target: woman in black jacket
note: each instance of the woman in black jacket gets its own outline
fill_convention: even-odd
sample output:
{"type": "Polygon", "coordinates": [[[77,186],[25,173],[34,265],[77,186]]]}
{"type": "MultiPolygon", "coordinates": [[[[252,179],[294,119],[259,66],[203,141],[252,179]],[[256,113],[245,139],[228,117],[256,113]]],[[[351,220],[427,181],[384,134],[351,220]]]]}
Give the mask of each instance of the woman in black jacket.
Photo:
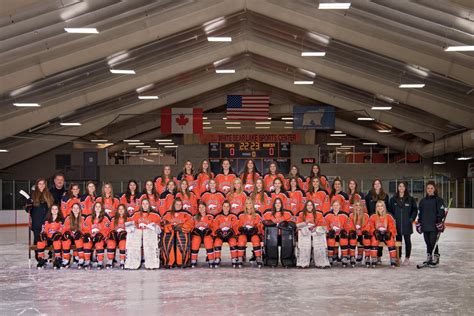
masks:
{"type": "MultiPolygon", "coordinates": [[[[396,240],[401,242],[403,237],[405,244],[405,260],[403,261],[403,265],[409,265],[412,245],[411,244],[411,234],[413,234],[413,222],[416,218],[418,214],[418,208],[415,199],[411,196],[407,190],[407,183],[403,181],[398,184],[398,185],[396,194],[390,199],[389,206],[390,212],[393,216],[396,222],[397,233],[396,240]]],[[[402,247],[398,248],[400,258],[401,256],[402,247]]]]}
{"type": "Polygon", "coordinates": [[[425,242],[427,249],[427,259],[423,264],[429,265],[435,267],[439,262],[439,250],[437,245],[435,250],[434,248],[438,235],[438,233],[444,232],[444,227],[443,220],[445,216],[445,209],[444,200],[438,196],[435,181],[429,181],[426,185],[426,196],[419,202],[419,211],[417,229],[418,233],[423,233],[425,242]],[[434,257],[432,255],[434,249],[434,257]]]}

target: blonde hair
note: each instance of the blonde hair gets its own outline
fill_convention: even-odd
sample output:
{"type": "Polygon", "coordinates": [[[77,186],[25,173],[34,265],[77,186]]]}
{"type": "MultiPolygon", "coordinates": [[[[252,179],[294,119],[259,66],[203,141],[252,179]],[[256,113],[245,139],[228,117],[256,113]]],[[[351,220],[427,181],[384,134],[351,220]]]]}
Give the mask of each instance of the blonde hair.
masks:
{"type": "Polygon", "coordinates": [[[360,201],[355,201],[353,205],[353,214],[354,224],[356,225],[360,223],[361,225],[359,226],[364,226],[365,224],[365,214],[362,205],[360,201]]]}
{"type": "Polygon", "coordinates": [[[375,213],[376,214],[381,217],[384,217],[384,224],[386,228],[387,226],[387,209],[384,201],[382,200],[380,200],[376,202],[376,206],[375,213]],[[380,214],[377,208],[378,205],[383,205],[383,214],[380,214]]]}

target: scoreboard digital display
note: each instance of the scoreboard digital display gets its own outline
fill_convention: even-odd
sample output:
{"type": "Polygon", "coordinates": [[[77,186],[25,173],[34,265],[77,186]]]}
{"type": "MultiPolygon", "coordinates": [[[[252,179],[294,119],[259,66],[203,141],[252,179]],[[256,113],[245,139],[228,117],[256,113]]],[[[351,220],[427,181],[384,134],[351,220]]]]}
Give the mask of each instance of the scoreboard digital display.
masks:
{"type": "Polygon", "coordinates": [[[277,161],[280,172],[287,173],[290,167],[290,160],[291,154],[289,142],[269,142],[247,141],[240,142],[209,142],[209,158],[211,163],[211,167],[214,173],[218,172],[220,169],[220,161],[223,159],[229,159],[232,163],[233,171],[242,172],[245,162],[249,159],[254,160],[257,165],[257,169],[261,172],[266,172],[268,165],[271,161],[277,161]]]}

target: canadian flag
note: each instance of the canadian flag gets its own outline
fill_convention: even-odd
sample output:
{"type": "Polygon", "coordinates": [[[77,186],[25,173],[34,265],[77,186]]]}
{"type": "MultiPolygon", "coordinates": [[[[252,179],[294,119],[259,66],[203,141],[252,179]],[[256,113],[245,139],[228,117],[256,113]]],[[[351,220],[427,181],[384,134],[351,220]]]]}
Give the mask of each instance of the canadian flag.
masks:
{"type": "Polygon", "coordinates": [[[203,108],[163,108],[161,111],[161,132],[164,134],[203,134],[203,108]]]}

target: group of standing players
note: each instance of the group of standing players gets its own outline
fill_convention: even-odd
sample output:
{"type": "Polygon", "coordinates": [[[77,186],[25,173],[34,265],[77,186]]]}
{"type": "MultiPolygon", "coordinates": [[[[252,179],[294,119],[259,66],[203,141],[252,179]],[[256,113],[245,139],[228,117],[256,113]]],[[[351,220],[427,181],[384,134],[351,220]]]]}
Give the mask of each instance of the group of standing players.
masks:
{"type": "Polygon", "coordinates": [[[268,173],[261,175],[252,160],[248,160],[241,174],[233,173],[229,160],[223,160],[221,172],[215,175],[210,170],[209,160],[202,160],[198,173],[194,171],[192,163],[187,160],[181,173],[174,178],[169,165],[164,167],[161,175],[146,182],[141,192],[136,181],[129,180],[125,194],[115,196],[111,183],[104,183],[100,196],[93,182],[88,182],[85,193],[81,194],[79,185],[72,182],[58,205],[42,178],[37,181],[28,208],[33,220],[32,226],[39,269],[46,266],[45,249],[50,244],[54,249],[53,267],[65,269],[75,263],[79,269],[91,269],[94,250],[98,269],[113,267],[116,261],[122,269],[126,267],[127,253],[127,233],[132,229],[150,229],[156,232],[160,243],[160,260],[165,267],[196,267],[200,246],[205,245],[208,266],[214,269],[220,265],[222,244],[228,242],[233,267],[240,267],[247,261],[254,261],[259,268],[264,265],[275,266],[280,262],[284,266],[308,267],[312,260],[317,267],[325,268],[339,263],[343,266],[362,264],[372,268],[381,263],[382,249],[378,244],[383,243],[388,247],[391,267],[397,266],[396,241],[405,241],[405,265],[410,264],[411,243],[410,236],[413,232],[413,222],[417,219],[417,230],[424,235],[427,248],[426,265],[436,266],[440,260],[437,248],[431,257],[438,233],[443,231],[444,201],[437,195],[435,182],[428,182],[425,197],[418,203],[410,196],[405,182],[399,182],[396,194],[390,199],[383,189],[381,179],[375,179],[369,192],[365,195],[361,193],[355,180],[350,180],[346,191],[338,177],[330,184],[317,164],[313,165],[309,177],[300,176],[297,166],[292,166],[287,177],[279,173],[276,162],[270,163],[268,173]],[[310,240],[324,238],[324,249],[314,249],[313,256],[307,255],[316,244],[302,242],[303,237],[310,240]],[[252,257],[248,260],[245,254],[248,241],[253,245],[252,257]]]}

